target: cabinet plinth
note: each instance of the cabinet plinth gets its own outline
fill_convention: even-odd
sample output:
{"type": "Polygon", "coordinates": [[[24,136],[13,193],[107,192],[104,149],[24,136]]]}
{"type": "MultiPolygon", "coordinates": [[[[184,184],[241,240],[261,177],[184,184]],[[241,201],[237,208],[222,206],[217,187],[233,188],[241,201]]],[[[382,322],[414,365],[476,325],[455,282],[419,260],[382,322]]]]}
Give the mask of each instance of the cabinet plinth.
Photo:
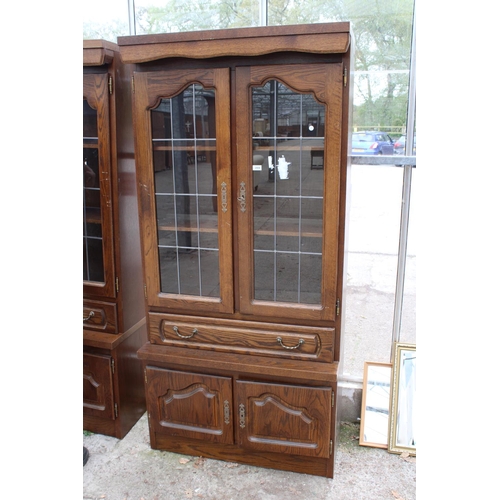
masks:
{"type": "Polygon", "coordinates": [[[333,477],[336,434],[336,399],[342,313],[349,101],[349,80],[351,53],[349,23],[254,28],[128,37],[118,37],[122,60],[133,67],[133,111],[140,228],[149,340],[137,353],[143,364],[152,448],[240,462],[259,466],[333,477]]]}

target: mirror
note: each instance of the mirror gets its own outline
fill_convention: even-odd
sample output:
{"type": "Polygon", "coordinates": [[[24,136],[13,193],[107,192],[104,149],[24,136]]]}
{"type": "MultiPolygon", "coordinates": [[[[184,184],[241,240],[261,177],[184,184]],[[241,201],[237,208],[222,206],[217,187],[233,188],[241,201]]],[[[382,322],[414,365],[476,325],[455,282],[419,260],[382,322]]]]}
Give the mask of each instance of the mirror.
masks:
{"type": "Polygon", "coordinates": [[[365,362],[364,371],[360,433],[359,444],[363,446],[368,446],[380,448],[387,448],[388,444],[389,411],[390,401],[391,373],[392,364],[373,362],[365,362]]]}
{"type": "Polygon", "coordinates": [[[390,420],[389,442],[388,451],[394,453],[400,453],[407,452],[411,455],[416,455],[415,417],[416,387],[416,345],[399,343],[395,343],[391,395],[390,420]]]}

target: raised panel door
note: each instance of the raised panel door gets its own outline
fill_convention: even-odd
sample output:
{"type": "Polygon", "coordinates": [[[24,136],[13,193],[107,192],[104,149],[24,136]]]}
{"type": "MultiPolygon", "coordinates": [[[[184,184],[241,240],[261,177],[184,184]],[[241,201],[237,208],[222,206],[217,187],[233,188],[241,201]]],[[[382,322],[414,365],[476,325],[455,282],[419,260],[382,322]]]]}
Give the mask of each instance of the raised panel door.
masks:
{"type": "Polygon", "coordinates": [[[254,450],[276,452],[297,455],[328,458],[330,454],[330,436],[332,405],[332,389],[328,387],[308,387],[279,384],[268,384],[248,381],[236,380],[236,397],[239,414],[237,429],[237,442],[243,447],[254,450]]]}
{"type": "Polygon", "coordinates": [[[137,159],[142,239],[148,304],[188,311],[219,312],[233,312],[232,216],[231,205],[229,69],[216,69],[142,73],[135,73],[134,113],[136,126],[136,155],[137,159]]]}
{"type": "Polygon", "coordinates": [[[95,416],[111,419],[115,419],[112,370],[112,360],[111,356],[84,353],[83,358],[83,411],[84,415],[95,416]]]}
{"type": "Polygon", "coordinates": [[[334,320],[337,287],[340,196],[343,75],[342,64],[301,64],[297,65],[237,67],[236,72],[236,138],[238,146],[237,172],[238,202],[236,209],[239,230],[238,247],[240,286],[240,309],[243,313],[276,318],[291,318],[311,320],[334,320]]]}
{"type": "Polygon", "coordinates": [[[147,406],[150,416],[150,424],[158,434],[199,439],[211,442],[229,444],[233,443],[232,398],[232,378],[181,372],[160,368],[147,366],[146,371],[146,392],[147,406]]]}

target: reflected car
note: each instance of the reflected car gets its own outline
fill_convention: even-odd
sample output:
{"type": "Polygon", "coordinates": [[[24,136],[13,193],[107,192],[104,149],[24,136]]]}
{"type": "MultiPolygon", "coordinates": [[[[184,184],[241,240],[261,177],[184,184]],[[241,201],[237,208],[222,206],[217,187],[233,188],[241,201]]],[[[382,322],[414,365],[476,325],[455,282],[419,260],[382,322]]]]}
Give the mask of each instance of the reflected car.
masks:
{"type": "MultiPolygon", "coordinates": [[[[406,137],[407,136],[403,135],[394,143],[394,153],[400,155],[404,155],[405,153],[406,137]]],[[[414,136],[413,148],[413,152],[412,155],[416,155],[416,137],[414,136]]]]}
{"type": "Polygon", "coordinates": [[[392,139],[387,133],[379,131],[364,131],[362,132],[354,132],[352,136],[352,154],[357,155],[394,155],[394,144],[392,139]]]}

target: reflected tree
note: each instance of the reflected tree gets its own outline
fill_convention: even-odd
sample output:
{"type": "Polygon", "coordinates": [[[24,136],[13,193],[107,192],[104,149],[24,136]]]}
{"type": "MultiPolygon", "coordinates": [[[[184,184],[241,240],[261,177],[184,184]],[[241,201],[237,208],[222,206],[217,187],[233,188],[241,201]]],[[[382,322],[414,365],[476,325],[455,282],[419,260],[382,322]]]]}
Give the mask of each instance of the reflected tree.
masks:
{"type": "MultiPolygon", "coordinates": [[[[406,112],[411,35],[414,0],[312,0],[268,0],[268,24],[275,26],[308,23],[351,21],[355,38],[356,95],[354,105],[354,125],[375,127],[379,125],[404,127],[406,122],[406,112]]],[[[260,17],[259,12],[261,2],[257,0],[165,0],[163,6],[148,6],[147,0],[143,0],[136,10],[136,22],[137,34],[146,34],[258,26],[260,17]]],[[[84,25],[84,38],[103,38],[112,41],[118,36],[128,35],[128,28],[110,20],[105,26],[84,25]]]]}

